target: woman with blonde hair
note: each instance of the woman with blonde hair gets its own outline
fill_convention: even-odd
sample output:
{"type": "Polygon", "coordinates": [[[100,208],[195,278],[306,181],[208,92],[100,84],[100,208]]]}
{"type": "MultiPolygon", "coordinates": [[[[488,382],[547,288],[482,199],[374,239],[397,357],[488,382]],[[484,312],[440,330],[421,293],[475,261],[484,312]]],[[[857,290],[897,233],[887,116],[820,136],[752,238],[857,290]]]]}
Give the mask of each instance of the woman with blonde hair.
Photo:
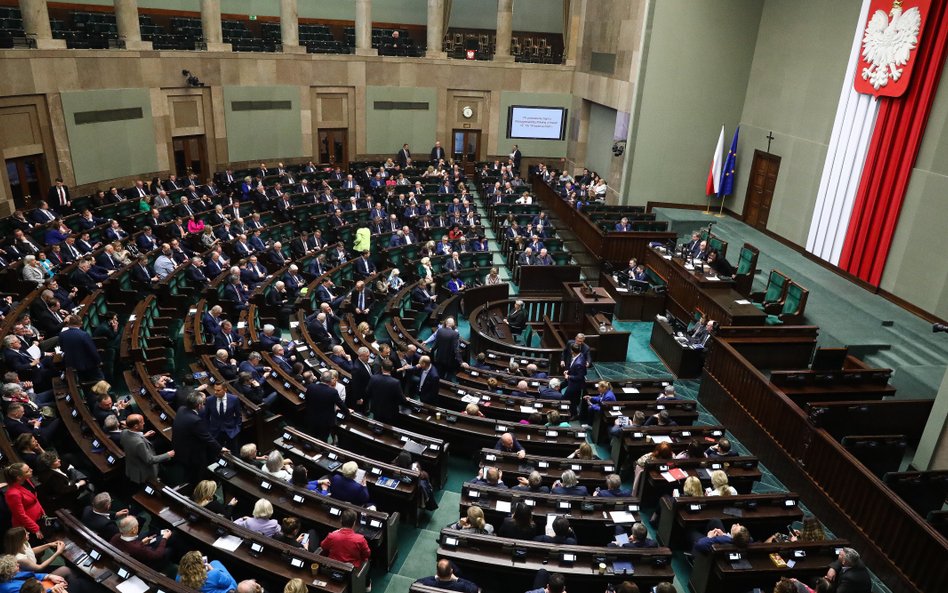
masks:
{"type": "Polygon", "coordinates": [[[597,459],[590,444],[585,442],[580,445],[578,449],[567,457],[571,459],[590,460],[597,459]]]}
{"type": "Polygon", "coordinates": [[[469,531],[480,534],[493,534],[494,530],[493,526],[486,522],[483,510],[478,505],[473,505],[467,508],[466,515],[453,525],[454,529],[469,531]]]}
{"type": "Polygon", "coordinates": [[[418,269],[418,275],[420,279],[430,280],[433,276],[433,271],[430,258],[426,256],[421,259],[419,268],[418,269]]]}
{"type": "MultiPolygon", "coordinates": [[[[67,577],[71,575],[69,568],[61,567],[51,573],[45,574],[22,570],[18,561],[14,555],[8,554],[0,556],[0,593],[12,593],[20,591],[24,583],[32,578],[41,581],[48,581],[54,585],[67,584],[67,577]]],[[[82,582],[74,581],[81,591],[82,582]]]]}
{"type": "Polygon", "coordinates": [[[228,518],[232,515],[233,509],[237,502],[236,498],[232,498],[226,507],[216,499],[217,485],[213,480],[203,480],[198,483],[193,490],[191,496],[191,500],[197,505],[207,509],[207,510],[228,518]]]}
{"type": "Polygon", "coordinates": [[[254,506],[252,517],[242,517],[234,521],[235,524],[265,536],[271,537],[280,533],[281,529],[278,521],[272,518],[274,510],[272,504],[267,499],[258,499],[254,506]]]}
{"type": "Polygon", "coordinates": [[[356,480],[359,468],[357,463],[353,461],[348,461],[342,465],[338,473],[332,476],[330,491],[332,497],[344,501],[363,506],[367,506],[371,505],[371,501],[368,490],[366,486],[366,479],[363,475],[360,480],[356,480]]]}
{"type": "Polygon", "coordinates": [[[14,555],[22,570],[37,572],[44,570],[57,558],[61,555],[65,548],[64,542],[57,540],[33,547],[29,545],[29,534],[24,527],[15,527],[8,529],[4,537],[4,554],[14,555]],[[51,554],[41,562],[37,559],[48,550],[52,550],[51,554]]]}
{"type": "Polygon", "coordinates": [[[484,417],[484,414],[480,410],[477,404],[473,403],[468,403],[464,411],[465,416],[466,415],[480,417],[484,417]]]}
{"type": "Polygon", "coordinates": [[[704,491],[701,484],[700,479],[695,476],[688,476],[683,485],[682,492],[682,496],[691,497],[699,497],[704,495],[704,491]]]}
{"type": "Polygon", "coordinates": [[[711,472],[711,478],[712,488],[706,493],[710,496],[733,496],[737,495],[736,489],[728,484],[728,475],[722,470],[715,470],[711,472]]]}
{"type": "Polygon", "coordinates": [[[294,578],[287,582],[283,590],[283,593],[307,593],[308,589],[306,585],[303,580],[298,578],[294,578]]]}
{"type": "Polygon", "coordinates": [[[185,554],[179,562],[176,580],[193,590],[203,593],[225,593],[237,589],[237,582],[217,559],[206,563],[204,557],[200,551],[192,551],[185,554]]]}
{"type": "Polygon", "coordinates": [[[499,271],[497,267],[492,267],[489,272],[489,274],[485,277],[484,284],[487,285],[498,285],[503,282],[499,275],[499,271]]]}

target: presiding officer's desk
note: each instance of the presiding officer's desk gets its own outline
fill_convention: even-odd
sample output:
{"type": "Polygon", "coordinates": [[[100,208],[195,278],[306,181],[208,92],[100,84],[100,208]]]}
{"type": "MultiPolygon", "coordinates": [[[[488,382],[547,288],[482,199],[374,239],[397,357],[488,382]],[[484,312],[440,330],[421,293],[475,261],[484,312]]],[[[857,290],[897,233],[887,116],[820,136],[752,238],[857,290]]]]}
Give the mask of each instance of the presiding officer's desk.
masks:
{"type": "Polygon", "coordinates": [[[144,490],[134,495],[134,500],[155,518],[172,526],[176,534],[183,535],[205,547],[215,547],[215,543],[223,536],[234,536],[242,541],[234,551],[228,551],[217,546],[223,563],[228,567],[239,563],[244,571],[261,573],[265,580],[279,581],[294,578],[301,578],[312,591],[364,593],[370,562],[366,562],[360,569],[356,569],[350,564],[337,561],[300,548],[289,545],[239,526],[231,521],[195,504],[188,498],[173,488],[155,482],[146,486],[144,490]],[[332,572],[344,577],[341,582],[329,577],[332,572]],[[311,568],[314,563],[319,566],[315,581],[311,568]]]}
{"type": "Polygon", "coordinates": [[[340,446],[350,450],[360,451],[373,458],[394,460],[402,450],[406,450],[412,455],[412,459],[420,464],[423,469],[428,472],[433,485],[437,489],[443,488],[446,480],[449,444],[442,439],[411,431],[380,422],[352,411],[348,416],[339,419],[336,432],[340,446]]]}
{"type": "Polygon", "coordinates": [[[681,491],[685,478],[670,481],[662,474],[679,469],[686,474],[698,477],[704,487],[711,487],[710,473],[719,469],[725,471],[728,477],[728,484],[744,495],[750,493],[755,482],[759,481],[762,475],[758,465],[758,457],[748,456],[731,456],[726,458],[695,458],[652,461],[645,464],[645,478],[641,495],[643,503],[650,506],[661,496],[671,494],[674,489],[681,491]]]}
{"type": "Polygon", "coordinates": [[[472,416],[413,400],[407,400],[407,406],[400,410],[400,424],[414,431],[435,436],[451,443],[452,450],[473,454],[486,447],[493,447],[503,433],[511,433],[529,453],[564,457],[570,454],[586,441],[587,431],[581,427],[559,428],[549,428],[545,426],[503,422],[486,418],[472,416]]]}
{"type": "Polygon", "coordinates": [[[488,523],[499,529],[504,519],[510,516],[513,504],[523,502],[531,507],[532,514],[540,535],[552,516],[566,515],[579,541],[586,545],[606,545],[615,539],[617,524],[628,528],[639,519],[639,499],[632,497],[620,498],[591,496],[573,496],[548,493],[544,494],[505,488],[496,488],[482,483],[468,482],[461,487],[460,516],[465,516],[469,506],[477,505],[483,509],[488,523]]]}
{"type": "Polygon", "coordinates": [[[519,477],[526,478],[535,470],[541,475],[544,485],[551,486],[553,482],[560,479],[563,472],[569,470],[574,472],[581,485],[585,485],[591,492],[594,488],[604,486],[606,476],[617,471],[614,461],[595,459],[591,460],[569,459],[528,454],[520,459],[516,453],[504,452],[489,448],[485,448],[480,451],[479,466],[495,467],[503,471],[503,482],[509,486],[517,486],[519,477]]]}
{"type": "Polygon", "coordinates": [[[792,577],[806,582],[825,575],[830,563],[837,559],[839,549],[849,544],[846,540],[828,540],[822,542],[752,543],[746,548],[741,549],[733,545],[713,545],[711,554],[696,554],[688,589],[693,593],[729,593],[751,591],[756,587],[768,592],[781,577],[792,577]],[[793,562],[795,566],[778,567],[770,557],[771,553],[778,553],[784,562],[793,562]],[[739,559],[749,562],[749,568],[733,566],[731,556],[739,553],[739,559]]]}
{"type": "Polygon", "coordinates": [[[639,457],[654,450],[658,443],[653,438],[670,439],[669,443],[676,454],[686,450],[692,441],[696,441],[704,443],[708,446],[715,444],[718,439],[725,435],[725,427],[720,425],[701,425],[699,426],[661,426],[623,427],[619,438],[612,438],[612,457],[623,472],[630,471],[639,457]]]}
{"type": "Polygon", "coordinates": [[[570,590],[582,592],[597,592],[606,590],[608,584],[632,579],[642,590],[648,590],[660,582],[673,580],[674,576],[670,561],[672,551],[667,548],[634,549],[585,546],[554,546],[544,543],[482,535],[446,528],[441,531],[437,556],[450,560],[469,575],[477,575],[478,584],[488,590],[503,591],[524,591],[530,589],[537,571],[542,569],[563,574],[570,590]],[[616,574],[614,562],[629,562],[633,570],[616,574]],[[605,564],[601,575],[599,571],[600,564],[605,564]]]}
{"type": "Polygon", "coordinates": [[[788,527],[791,523],[802,520],[803,514],[799,506],[799,496],[793,493],[769,493],[726,496],[677,497],[665,496],[659,500],[659,522],[656,536],[661,544],[676,548],[686,548],[692,544],[689,533],[698,532],[703,535],[707,521],[720,518],[726,531],[734,522],[743,525],[760,541],[775,533],[789,534],[788,527]]]}
{"type": "Polygon", "coordinates": [[[697,264],[693,269],[688,269],[684,261],[667,253],[662,253],[656,248],[651,248],[646,251],[645,264],[666,280],[668,288],[667,309],[679,319],[690,319],[694,311],[699,310],[709,319],[713,319],[723,326],[740,325],[763,325],[767,314],[750,304],[739,304],[747,299],[734,289],[735,285],[733,279],[723,279],[711,273],[706,275],[697,264]]]}

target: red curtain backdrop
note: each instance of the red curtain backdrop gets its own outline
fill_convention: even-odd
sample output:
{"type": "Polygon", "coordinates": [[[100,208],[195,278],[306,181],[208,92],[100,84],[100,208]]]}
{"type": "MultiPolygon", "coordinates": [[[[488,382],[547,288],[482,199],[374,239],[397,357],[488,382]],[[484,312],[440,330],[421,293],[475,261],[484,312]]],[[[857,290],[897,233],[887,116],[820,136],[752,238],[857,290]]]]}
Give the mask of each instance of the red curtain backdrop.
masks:
{"type": "Polygon", "coordinates": [[[880,108],[855,202],[839,263],[840,268],[877,287],[880,282],[912,171],[925,130],[931,108],[948,52],[948,0],[933,0],[918,49],[910,86],[904,95],[896,98],[880,97],[880,108]]]}

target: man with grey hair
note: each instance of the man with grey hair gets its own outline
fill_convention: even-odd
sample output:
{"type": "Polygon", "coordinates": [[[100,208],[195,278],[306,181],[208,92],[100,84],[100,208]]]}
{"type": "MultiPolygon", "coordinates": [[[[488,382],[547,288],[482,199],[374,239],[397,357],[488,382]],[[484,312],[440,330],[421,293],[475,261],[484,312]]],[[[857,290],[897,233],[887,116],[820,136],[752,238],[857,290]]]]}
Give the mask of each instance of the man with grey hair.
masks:
{"type": "Polygon", "coordinates": [[[365,408],[365,391],[369,381],[375,372],[370,362],[370,352],[367,347],[362,346],[357,351],[357,359],[352,362],[352,380],[350,385],[347,390],[347,406],[353,409],[363,411],[365,408]]]}
{"type": "Polygon", "coordinates": [[[258,338],[260,344],[260,348],[265,351],[272,351],[273,346],[276,344],[283,344],[275,326],[269,323],[263,325],[261,333],[258,338]]]}
{"type": "Polygon", "coordinates": [[[550,379],[548,384],[546,385],[541,384],[538,391],[538,397],[541,399],[563,400],[563,393],[560,391],[561,383],[560,379],[555,377],[550,379]]]}
{"type": "Polygon", "coordinates": [[[524,310],[524,302],[521,300],[516,300],[514,304],[514,308],[503,321],[509,326],[511,332],[515,337],[521,334],[525,328],[527,323],[526,313],[524,310]]]}
{"type": "Polygon", "coordinates": [[[111,512],[112,498],[108,492],[101,492],[94,495],[90,505],[84,508],[81,517],[82,523],[107,541],[120,532],[116,521],[129,515],[128,509],[122,509],[115,512],[111,512]]]}
{"type": "Polygon", "coordinates": [[[308,433],[319,440],[328,441],[336,422],[336,411],[342,412],[344,416],[348,416],[348,410],[338,392],[333,386],[333,376],[330,370],[325,370],[321,373],[319,382],[308,386],[305,393],[306,406],[304,420],[308,433]]]}
{"type": "Polygon", "coordinates": [[[239,582],[236,588],[236,593],[264,593],[264,588],[254,579],[248,579],[239,582]]]}
{"type": "Polygon", "coordinates": [[[164,279],[174,272],[177,264],[174,260],[170,245],[167,243],[163,243],[161,247],[161,253],[155,260],[153,266],[156,276],[160,279],[164,279]]]}
{"type": "Polygon", "coordinates": [[[149,565],[160,570],[168,563],[168,557],[166,547],[172,534],[171,529],[163,529],[156,535],[139,538],[139,531],[140,527],[138,519],[133,516],[125,516],[118,521],[119,533],[110,538],[110,544],[138,561],[149,565]]]}
{"type": "Polygon", "coordinates": [[[825,577],[834,584],[836,593],[871,593],[872,588],[870,575],[858,552],[854,548],[845,547],[840,550],[837,560],[831,563],[825,577]]]}

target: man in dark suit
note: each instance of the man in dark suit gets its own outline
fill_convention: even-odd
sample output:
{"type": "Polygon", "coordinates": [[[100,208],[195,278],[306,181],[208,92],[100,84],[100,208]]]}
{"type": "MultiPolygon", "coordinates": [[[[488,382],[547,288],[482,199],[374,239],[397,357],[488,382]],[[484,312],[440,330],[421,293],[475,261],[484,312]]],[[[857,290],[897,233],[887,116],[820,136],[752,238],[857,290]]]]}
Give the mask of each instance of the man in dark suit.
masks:
{"type": "Polygon", "coordinates": [[[396,158],[396,161],[399,166],[404,169],[407,166],[411,159],[411,153],[407,142],[399,151],[396,158]]]}
{"type": "Polygon", "coordinates": [[[50,187],[47,198],[47,202],[53,205],[60,212],[65,214],[72,212],[71,196],[68,187],[65,186],[61,178],[56,178],[54,185],[50,187]]]}
{"type": "Polygon", "coordinates": [[[183,467],[185,474],[185,481],[195,484],[201,480],[207,470],[207,466],[211,460],[219,456],[224,449],[210,434],[205,418],[202,416],[205,404],[205,394],[198,392],[194,392],[188,395],[185,405],[179,408],[173,422],[172,435],[172,443],[176,458],[183,467]]]}
{"type": "Polygon", "coordinates": [[[514,170],[519,172],[522,158],[522,154],[518,146],[519,145],[514,145],[511,155],[511,159],[513,163],[514,170]]]}
{"type": "Polygon", "coordinates": [[[436,141],[436,142],[430,153],[430,161],[437,163],[438,161],[446,158],[444,149],[441,145],[440,141],[436,141]]]}
{"type": "Polygon", "coordinates": [[[557,378],[552,378],[547,385],[541,384],[538,391],[538,397],[541,399],[550,399],[559,400],[563,399],[563,394],[560,390],[561,381],[557,378]]]}
{"type": "Polygon", "coordinates": [[[365,402],[365,393],[369,382],[374,373],[373,369],[369,362],[370,352],[368,348],[363,346],[358,349],[357,354],[357,358],[352,364],[352,378],[350,384],[347,386],[346,403],[349,408],[364,411],[366,407],[365,402]]]}
{"type": "Polygon", "coordinates": [[[127,480],[135,484],[143,484],[158,477],[158,465],[174,457],[174,450],[161,454],[156,454],[153,446],[143,434],[145,424],[143,416],[139,414],[130,414],[126,420],[126,429],[121,432],[120,443],[125,453],[125,467],[127,480]]]}
{"type": "Polygon", "coordinates": [[[113,536],[120,532],[115,521],[129,515],[128,509],[122,509],[112,513],[111,508],[112,500],[109,492],[99,492],[92,499],[92,504],[85,507],[81,515],[82,523],[107,541],[110,541],[113,536]]]}
{"type": "Polygon", "coordinates": [[[504,320],[510,328],[512,335],[517,336],[521,334],[525,328],[527,323],[526,314],[523,308],[524,304],[522,300],[517,300],[514,304],[514,309],[509,313],[507,318],[504,320]]]}
{"type": "Polygon", "coordinates": [[[423,355],[419,359],[416,365],[408,365],[398,369],[401,371],[413,371],[417,376],[417,383],[415,390],[419,399],[426,403],[433,404],[437,404],[438,400],[440,384],[440,378],[437,371],[432,364],[429,356],[423,355]]]}
{"type": "Polygon", "coordinates": [[[844,547],[839,552],[837,561],[831,563],[826,575],[826,578],[835,584],[835,592],[840,593],[870,593],[872,589],[871,580],[869,573],[857,551],[852,548],[844,547]]]}
{"type": "Polygon", "coordinates": [[[101,367],[102,362],[97,348],[91,337],[81,326],[81,319],[76,315],[69,315],[65,321],[66,328],[59,334],[59,346],[62,352],[64,366],[76,369],[78,378],[82,382],[89,382],[103,379],[101,367]]]}
{"type": "Polygon", "coordinates": [[[444,325],[435,332],[434,342],[431,349],[435,366],[438,371],[439,376],[453,382],[457,369],[461,366],[461,356],[459,348],[459,334],[455,328],[455,319],[450,317],[445,320],[444,325]]]}
{"type": "Polygon", "coordinates": [[[357,281],[353,290],[350,295],[350,301],[354,314],[355,319],[358,323],[367,320],[372,300],[363,280],[357,281]]]}
{"type": "Polygon", "coordinates": [[[381,360],[381,374],[372,376],[369,381],[366,388],[366,398],[371,408],[375,419],[383,423],[394,424],[397,418],[399,407],[405,400],[400,383],[396,378],[392,377],[393,365],[389,359],[381,360]]]}
{"type": "Polygon", "coordinates": [[[237,450],[237,437],[241,429],[241,414],[239,398],[235,395],[228,393],[223,383],[215,383],[213,387],[213,397],[207,400],[202,414],[207,424],[210,435],[223,446],[231,450],[237,450]]]}
{"type": "Polygon", "coordinates": [[[571,408],[575,413],[580,400],[584,392],[585,382],[587,372],[586,361],[582,354],[582,349],[580,344],[574,342],[570,348],[570,356],[566,372],[567,386],[565,396],[571,403],[571,408]]]}
{"type": "Polygon", "coordinates": [[[370,276],[376,272],[376,265],[370,260],[370,251],[366,250],[362,252],[361,257],[355,262],[353,272],[356,279],[363,279],[370,276]]]}
{"type": "Polygon", "coordinates": [[[336,414],[338,410],[348,416],[348,410],[339,393],[333,386],[335,380],[331,371],[325,370],[321,373],[319,382],[309,385],[305,393],[306,406],[305,413],[305,425],[309,434],[322,441],[327,441],[336,423],[336,414]]]}
{"type": "Polygon", "coordinates": [[[426,283],[422,282],[415,285],[411,291],[411,298],[413,305],[426,312],[432,312],[436,306],[436,295],[434,292],[434,282],[426,283]]]}

